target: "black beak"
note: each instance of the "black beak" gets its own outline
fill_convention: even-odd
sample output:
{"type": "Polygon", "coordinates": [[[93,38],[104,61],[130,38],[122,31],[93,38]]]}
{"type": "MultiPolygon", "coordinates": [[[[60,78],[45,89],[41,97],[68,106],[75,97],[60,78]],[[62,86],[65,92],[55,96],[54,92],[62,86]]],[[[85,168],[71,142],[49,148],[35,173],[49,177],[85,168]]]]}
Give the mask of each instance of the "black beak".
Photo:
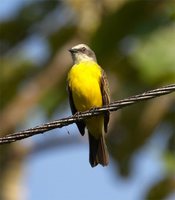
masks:
{"type": "Polygon", "coordinates": [[[78,52],[78,50],[76,49],[68,49],[69,52],[73,54],[74,53],[78,52]]]}

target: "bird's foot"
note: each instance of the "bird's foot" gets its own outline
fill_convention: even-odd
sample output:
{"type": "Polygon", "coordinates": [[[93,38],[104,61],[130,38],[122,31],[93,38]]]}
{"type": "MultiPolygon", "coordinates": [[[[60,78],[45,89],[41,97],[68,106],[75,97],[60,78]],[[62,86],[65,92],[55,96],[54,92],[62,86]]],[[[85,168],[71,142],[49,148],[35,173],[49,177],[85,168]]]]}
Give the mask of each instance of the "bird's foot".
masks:
{"type": "Polygon", "coordinates": [[[73,116],[78,117],[79,119],[79,117],[81,113],[82,112],[77,111],[73,116]]]}
{"type": "Polygon", "coordinates": [[[96,107],[92,107],[91,109],[88,110],[92,113],[95,113],[97,109],[96,107]]]}

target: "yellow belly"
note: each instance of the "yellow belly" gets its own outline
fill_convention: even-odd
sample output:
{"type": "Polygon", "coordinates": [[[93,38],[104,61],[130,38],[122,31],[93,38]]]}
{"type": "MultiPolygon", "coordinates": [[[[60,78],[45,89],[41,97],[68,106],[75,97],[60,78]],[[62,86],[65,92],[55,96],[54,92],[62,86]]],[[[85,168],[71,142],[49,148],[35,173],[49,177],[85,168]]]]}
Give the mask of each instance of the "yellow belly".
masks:
{"type": "Polygon", "coordinates": [[[101,69],[95,62],[84,62],[73,66],[69,73],[68,78],[69,85],[72,91],[73,100],[75,106],[78,111],[84,111],[92,108],[102,106],[102,96],[100,87],[101,69]]]}

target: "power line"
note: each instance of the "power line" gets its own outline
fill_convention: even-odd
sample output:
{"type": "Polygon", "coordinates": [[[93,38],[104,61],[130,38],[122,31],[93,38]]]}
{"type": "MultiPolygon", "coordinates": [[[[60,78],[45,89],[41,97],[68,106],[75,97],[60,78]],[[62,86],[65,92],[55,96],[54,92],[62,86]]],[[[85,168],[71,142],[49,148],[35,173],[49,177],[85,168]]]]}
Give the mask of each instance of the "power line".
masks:
{"type": "Polygon", "coordinates": [[[108,110],[111,111],[115,111],[122,108],[139,102],[142,101],[158,97],[164,95],[174,92],[175,92],[175,83],[171,85],[165,86],[160,88],[148,91],[141,94],[132,96],[128,98],[122,100],[118,100],[113,102],[108,105],[99,108],[95,108],[84,112],[78,113],[72,116],[53,121],[48,123],[43,124],[39,126],[22,131],[17,132],[1,137],[0,138],[0,144],[10,143],[19,140],[39,134],[41,134],[48,131],[56,128],[60,128],[84,119],[101,114],[108,110]]]}

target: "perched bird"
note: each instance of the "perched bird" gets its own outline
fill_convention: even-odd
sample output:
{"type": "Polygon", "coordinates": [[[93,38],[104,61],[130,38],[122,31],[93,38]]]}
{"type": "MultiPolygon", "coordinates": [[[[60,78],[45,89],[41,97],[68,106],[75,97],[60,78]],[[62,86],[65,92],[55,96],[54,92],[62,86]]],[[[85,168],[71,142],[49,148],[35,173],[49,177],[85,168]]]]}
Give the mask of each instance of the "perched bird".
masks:
{"type": "MultiPolygon", "coordinates": [[[[73,61],[73,65],[68,74],[68,84],[69,100],[72,112],[73,115],[77,112],[85,111],[96,107],[100,107],[103,105],[109,104],[110,99],[109,94],[108,82],[105,73],[101,67],[97,63],[95,54],[86,44],[80,44],[73,47],[69,50],[71,54],[73,61]]],[[[84,135],[86,126],[88,130],[89,140],[89,161],[92,167],[94,167],[99,164],[103,166],[108,165],[108,154],[106,145],[105,140],[104,133],[107,132],[107,128],[109,120],[109,113],[107,110],[104,114],[97,116],[92,117],[82,121],[76,123],[81,135],[84,135]]]]}

